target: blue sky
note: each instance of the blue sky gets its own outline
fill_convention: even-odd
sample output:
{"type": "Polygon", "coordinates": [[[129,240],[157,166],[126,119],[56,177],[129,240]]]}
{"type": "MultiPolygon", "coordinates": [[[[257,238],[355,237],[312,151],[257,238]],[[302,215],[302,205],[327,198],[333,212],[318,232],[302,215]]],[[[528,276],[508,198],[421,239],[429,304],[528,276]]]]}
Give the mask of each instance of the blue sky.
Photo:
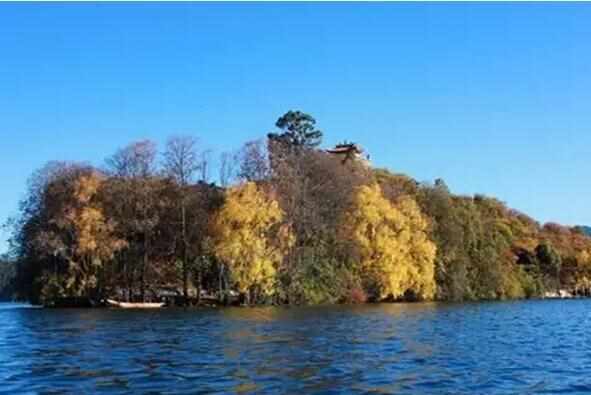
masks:
{"type": "MultiPolygon", "coordinates": [[[[0,221],[16,213],[18,200],[23,196],[28,175],[49,160],[86,160],[96,164],[128,142],[149,137],[162,144],[170,134],[194,134],[216,153],[241,146],[244,141],[266,135],[279,115],[290,109],[299,109],[314,115],[325,134],[325,146],[348,138],[366,147],[375,165],[411,175],[422,182],[442,177],[455,193],[493,195],[541,221],[555,221],[567,224],[591,224],[589,205],[591,137],[591,4],[270,4],[181,4],[1,4],[0,12],[0,221]]],[[[5,234],[0,236],[0,252],[5,249],[5,234]]]]}

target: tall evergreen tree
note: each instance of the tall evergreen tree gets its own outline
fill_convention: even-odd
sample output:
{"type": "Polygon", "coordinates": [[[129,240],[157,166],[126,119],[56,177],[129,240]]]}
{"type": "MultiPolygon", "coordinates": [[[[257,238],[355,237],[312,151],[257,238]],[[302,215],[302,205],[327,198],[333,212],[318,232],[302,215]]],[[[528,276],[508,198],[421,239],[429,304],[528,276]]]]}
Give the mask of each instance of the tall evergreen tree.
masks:
{"type": "Polygon", "coordinates": [[[321,143],[323,134],[320,130],[315,127],[316,121],[311,115],[298,111],[292,111],[290,110],[278,119],[275,126],[280,129],[283,133],[270,133],[268,136],[270,140],[284,144],[292,148],[298,149],[305,148],[315,148],[321,143]]]}

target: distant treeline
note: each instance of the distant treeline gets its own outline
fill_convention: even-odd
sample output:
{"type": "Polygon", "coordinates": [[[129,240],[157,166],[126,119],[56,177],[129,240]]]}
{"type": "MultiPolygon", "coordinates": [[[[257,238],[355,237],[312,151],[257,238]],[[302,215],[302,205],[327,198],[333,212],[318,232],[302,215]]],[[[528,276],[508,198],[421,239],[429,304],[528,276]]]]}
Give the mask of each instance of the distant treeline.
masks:
{"type": "Polygon", "coordinates": [[[319,149],[323,135],[310,115],[291,110],[276,121],[277,131],[260,140],[248,142],[237,152],[219,156],[217,183],[210,183],[211,155],[192,137],[172,137],[160,155],[152,141],[140,141],[118,150],[100,169],[83,163],[51,162],[32,175],[18,218],[13,218],[12,257],[17,263],[15,292],[37,304],[63,297],[115,298],[134,301],[159,299],[162,295],[177,294],[187,300],[199,300],[202,294],[222,296],[231,292],[241,294],[245,303],[309,304],[407,300],[466,300],[534,297],[561,288],[586,294],[591,286],[591,240],[582,229],[540,223],[490,197],[453,195],[442,180],[423,185],[406,176],[371,167],[353,151],[334,154],[319,149]]]}

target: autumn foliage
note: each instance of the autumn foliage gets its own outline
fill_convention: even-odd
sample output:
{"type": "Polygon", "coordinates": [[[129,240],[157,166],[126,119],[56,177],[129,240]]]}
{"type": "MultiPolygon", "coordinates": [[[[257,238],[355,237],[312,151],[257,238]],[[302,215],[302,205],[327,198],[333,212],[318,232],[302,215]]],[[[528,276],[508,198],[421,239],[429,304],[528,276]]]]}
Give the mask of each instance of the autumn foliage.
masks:
{"type": "Polygon", "coordinates": [[[407,196],[394,203],[383,197],[381,188],[376,184],[359,187],[352,209],[344,215],[343,236],[350,238],[355,251],[352,255],[356,260],[354,264],[358,273],[369,285],[369,289],[375,289],[375,296],[378,300],[390,298],[398,299],[410,293],[421,299],[432,299],[435,293],[434,264],[436,246],[427,237],[427,222],[416,203],[407,196]]]}
{"type": "Polygon", "coordinates": [[[231,188],[227,192],[225,202],[214,218],[212,229],[212,237],[214,241],[214,254],[221,261],[226,263],[230,272],[231,284],[239,291],[247,295],[248,301],[272,295],[276,292],[277,284],[277,271],[293,239],[288,227],[283,224],[284,215],[277,201],[273,199],[253,182],[248,183],[231,188]]]}
{"type": "Polygon", "coordinates": [[[17,262],[14,288],[19,295],[35,303],[47,303],[62,297],[86,297],[98,300],[108,297],[131,301],[171,299],[180,304],[199,303],[202,298],[228,301],[228,295],[238,295],[244,303],[308,304],[414,300],[468,300],[534,297],[563,289],[581,295],[591,293],[591,239],[579,228],[540,223],[495,199],[481,195],[459,196],[450,192],[443,180],[420,184],[408,176],[372,167],[355,155],[336,156],[319,148],[322,136],[313,116],[292,110],[276,121],[277,131],[268,134],[266,140],[249,141],[239,151],[221,153],[218,176],[213,178],[211,153],[197,138],[172,137],[161,154],[153,141],[137,141],[115,152],[100,168],[81,163],[51,162],[33,174],[19,216],[11,221],[13,228],[11,259],[17,262]]]}

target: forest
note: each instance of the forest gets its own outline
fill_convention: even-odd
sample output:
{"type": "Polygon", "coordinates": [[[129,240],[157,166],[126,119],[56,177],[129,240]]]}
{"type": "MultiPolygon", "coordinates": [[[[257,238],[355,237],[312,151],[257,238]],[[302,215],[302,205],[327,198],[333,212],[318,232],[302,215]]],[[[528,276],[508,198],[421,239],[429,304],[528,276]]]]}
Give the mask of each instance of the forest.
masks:
{"type": "Polygon", "coordinates": [[[102,165],[52,161],[31,175],[18,215],[7,223],[11,230],[9,263],[3,263],[2,273],[10,273],[10,293],[36,304],[46,304],[63,297],[110,298],[126,301],[154,301],[171,294],[179,304],[198,304],[205,295],[226,301],[229,295],[239,295],[242,304],[308,304],[430,300],[451,301],[533,298],[561,289],[587,296],[591,287],[591,239],[584,228],[540,223],[491,197],[453,195],[442,179],[422,184],[403,174],[372,167],[355,144],[342,143],[336,150],[321,149],[323,133],[311,115],[291,110],[277,120],[275,131],[258,140],[246,142],[239,150],[220,154],[215,170],[211,154],[198,139],[188,136],[171,137],[160,152],[153,141],[136,141],[109,156],[102,165]]]}

